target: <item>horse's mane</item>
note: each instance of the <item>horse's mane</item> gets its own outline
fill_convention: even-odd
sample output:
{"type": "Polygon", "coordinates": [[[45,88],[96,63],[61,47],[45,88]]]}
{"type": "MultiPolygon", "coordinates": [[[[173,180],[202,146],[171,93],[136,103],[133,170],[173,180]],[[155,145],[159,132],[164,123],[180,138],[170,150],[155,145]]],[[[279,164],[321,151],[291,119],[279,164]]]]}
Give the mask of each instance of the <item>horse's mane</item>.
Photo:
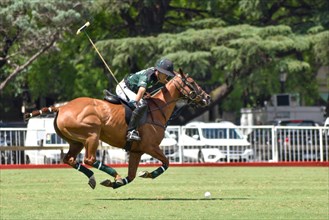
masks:
{"type": "Polygon", "coordinates": [[[159,89],[150,96],[150,98],[153,98],[154,99],[158,97],[159,93],[166,94],[164,93],[168,92],[168,90],[167,85],[172,82],[177,75],[181,75],[185,77],[185,75],[182,70],[183,69],[179,69],[179,72],[176,72],[174,71],[175,76],[171,79],[159,89]]]}
{"type": "Polygon", "coordinates": [[[150,97],[151,98],[157,98],[157,97],[160,93],[165,94],[168,90],[166,86],[166,85],[172,81],[173,81],[173,78],[170,80],[159,89],[153,93],[150,97]]]}

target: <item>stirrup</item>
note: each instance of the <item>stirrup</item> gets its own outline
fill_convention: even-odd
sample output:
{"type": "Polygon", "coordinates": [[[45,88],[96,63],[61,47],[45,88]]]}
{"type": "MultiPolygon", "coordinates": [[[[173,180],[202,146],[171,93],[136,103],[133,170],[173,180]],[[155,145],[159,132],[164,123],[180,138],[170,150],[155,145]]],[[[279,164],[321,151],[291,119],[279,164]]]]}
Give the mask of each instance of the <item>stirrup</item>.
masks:
{"type": "Polygon", "coordinates": [[[127,137],[127,141],[140,141],[141,139],[139,135],[138,131],[134,130],[130,131],[128,131],[127,137]]]}

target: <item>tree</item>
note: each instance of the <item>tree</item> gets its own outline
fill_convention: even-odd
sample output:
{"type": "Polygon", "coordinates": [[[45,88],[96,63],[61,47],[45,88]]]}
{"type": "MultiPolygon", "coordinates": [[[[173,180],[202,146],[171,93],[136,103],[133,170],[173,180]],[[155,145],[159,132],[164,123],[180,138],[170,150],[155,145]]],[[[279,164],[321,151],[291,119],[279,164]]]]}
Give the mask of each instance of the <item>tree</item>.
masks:
{"type": "Polygon", "coordinates": [[[81,17],[83,6],[79,1],[49,1],[41,0],[27,1],[21,0],[19,1],[9,0],[0,2],[1,9],[0,12],[0,18],[1,22],[0,31],[3,40],[0,45],[0,69],[2,70],[0,88],[0,92],[20,73],[25,70],[40,56],[54,46],[57,41],[63,37],[64,32],[71,32],[72,25],[77,23],[81,17]]]}
{"type": "MultiPolygon", "coordinates": [[[[217,104],[230,94],[235,87],[242,87],[242,91],[249,88],[256,94],[269,96],[278,90],[279,73],[283,68],[294,81],[288,81],[288,86],[299,92],[307,97],[316,95],[314,75],[316,65],[313,59],[307,59],[311,54],[318,37],[325,33],[303,36],[295,35],[288,26],[270,26],[262,28],[245,25],[239,25],[223,28],[217,28],[197,30],[190,30],[176,34],[161,34],[156,37],[140,38],[128,38],[100,41],[96,44],[110,59],[118,74],[129,72],[129,68],[126,64],[128,60],[135,60],[140,68],[151,66],[163,55],[175,61],[175,65],[182,68],[196,79],[202,80],[204,85],[216,83],[222,85],[211,91],[213,103],[210,107],[217,104]],[[140,51],[149,51],[147,53],[140,51]]],[[[201,111],[192,115],[186,113],[181,123],[185,123],[201,111]]]]}
{"type": "Polygon", "coordinates": [[[306,33],[312,28],[321,26],[328,30],[329,27],[329,17],[328,13],[329,7],[329,2],[324,0],[304,0],[300,1],[290,0],[280,0],[276,1],[272,0],[267,1],[261,0],[241,0],[239,3],[239,7],[242,11],[246,18],[249,24],[257,26],[280,25],[282,24],[290,26],[294,32],[299,33],[306,33]]]}
{"type": "MultiPolygon", "coordinates": [[[[309,0],[298,1],[290,0],[269,1],[253,0],[209,0],[205,1],[191,0],[152,1],[144,0],[95,0],[90,9],[91,26],[87,29],[119,80],[125,74],[153,65],[159,57],[166,56],[174,60],[176,68],[181,67],[196,79],[203,82],[205,88],[213,97],[213,105],[220,105],[222,110],[237,111],[244,105],[254,107],[263,103],[270,95],[279,91],[279,72],[283,71],[288,72],[287,91],[300,92],[306,104],[314,104],[316,95],[315,73],[319,66],[328,64],[328,52],[323,45],[328,45],[328,21],[327,16],[328,3],[324,0],[313,1],[309,0]],[[236,100],[242,96],[246,98],[244,103],[236,100]]],[[[28,81],[35,99],[39,96],[53,96],[59,101],[82,95],[98,97],[99,93],[106,84],[106,70],[87,40],[83,36],[72,38],[68,34],[56,44],[61,51],[35,62],[29,70],[28,81]],[[56,74],[53,89],[42,88],[33,82],[47,85],[47,78],[40,75],[45,66],[55,67],[59,59],[61,67],[49,69],[53,78],[56,74]],[[65,69],[70,69],[70,76],[65,75],[65,69]],[[61,88],[61,92],[55,88],[61,88]]],[[[199,110],[185,113],[178,123],[184,123],[200,113],[199,110]]],[[[109,82],[110,88],[114,86],[109,82]]]]}

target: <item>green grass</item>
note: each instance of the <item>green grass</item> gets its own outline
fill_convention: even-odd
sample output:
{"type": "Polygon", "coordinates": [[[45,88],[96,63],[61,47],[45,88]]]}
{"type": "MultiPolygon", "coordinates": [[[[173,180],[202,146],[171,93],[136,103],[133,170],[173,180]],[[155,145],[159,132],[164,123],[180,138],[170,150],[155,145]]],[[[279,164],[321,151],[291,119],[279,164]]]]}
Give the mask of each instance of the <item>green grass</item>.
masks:
{"type": "MultiPolygon", "coordinates": [[[[329,195],[328,191],[329,183],[329,169],[324,167],[303,168],[298,167],[170,167],[163,175],[154,180],[138,178],[128,185],[115,190],[98,185],[94,191],[89,187],[85,176],[73,169],[41,169],[19,170],[1,170],[0,195],[0,219],[91,219],[200,219],[313,219],[329,219],[329,195]],[[211,199],[204,199],[204,194],[207,190],[212,193],[211,199]]],[[[95,169],[95,176],[98,183],[109,176],[95,169]]],[[[126,168],[117,169],[124,177],[127,172],[126,168]]],[[[152,170],[155,168],[140,168],[139,170],[152,170]]]]}

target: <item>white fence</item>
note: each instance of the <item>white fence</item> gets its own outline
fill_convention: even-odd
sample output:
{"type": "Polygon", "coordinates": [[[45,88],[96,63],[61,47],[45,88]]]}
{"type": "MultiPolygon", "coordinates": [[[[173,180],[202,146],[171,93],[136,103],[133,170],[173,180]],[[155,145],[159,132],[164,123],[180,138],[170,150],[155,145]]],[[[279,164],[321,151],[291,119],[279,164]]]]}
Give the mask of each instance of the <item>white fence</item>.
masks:
{"type": "MultiPolygon", "coordinates": [[[[191,144],[186,142],[186,136],[182,135],[185,126],[168,126],[167,131],[175,136],[177,142],[174,144],[164,144],[160,146],[172,163],[211,162],[215,163],[254,162],[288,162],[292,161],[297,162],[318,161],[320,162],[329,161],[329,127],[301,127],[257,126],[239,126],[235,128],[242,132],[247,143],[243,145],[235,143],[237,137],[233,135],[231,131],[227,129],[227,135],[223,135],[223,139],[218,138],[218,133],[215,140],[210,144],[206,144],[198,143],[197,139],[191,144]]],[[[0,128],[0,142],[1,164],[54,164],[61,163],[61,159],[68,150],[68,145],[55,134],[46,133],[44,129],[39,131],[45,136],[35,135],[37,139],[35,146],[25,146],[25,142],[28,130],[25,128],[0,128]]],[[[121,149],[115,148],[100,142],[99,150],[97,152],[97,158],[105,163],[112,164],[127,163],[130,155],[121,149]]],[[[144,154],[141,160],[142,163],[159,163],[156,159],[144,154]]],[[[81,161],[83,160],[83,152],[76,158],[81,161]]]]}

